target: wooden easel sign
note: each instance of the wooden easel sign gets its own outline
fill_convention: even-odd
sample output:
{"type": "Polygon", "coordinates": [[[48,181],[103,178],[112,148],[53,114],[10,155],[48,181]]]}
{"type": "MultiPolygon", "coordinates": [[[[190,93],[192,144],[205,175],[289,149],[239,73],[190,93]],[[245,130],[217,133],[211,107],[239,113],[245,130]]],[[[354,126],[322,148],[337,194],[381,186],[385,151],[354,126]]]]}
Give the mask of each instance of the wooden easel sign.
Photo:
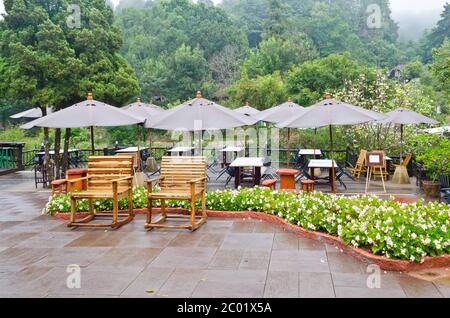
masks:
{"type": "Polygon", "coordinates": [[[382,181],[384,192],[382,193],[386,193],[386,189],[383,175],[382,170],[385,166],[385,160],[384,153],[379,151],[376,151],[372,152],[368,152],[366,156],[366,161],[367,173],[366,180],[365,193],[368,194],[368,192],[370,185],[372,175],[374,170],[379,169],[382,181]]]}

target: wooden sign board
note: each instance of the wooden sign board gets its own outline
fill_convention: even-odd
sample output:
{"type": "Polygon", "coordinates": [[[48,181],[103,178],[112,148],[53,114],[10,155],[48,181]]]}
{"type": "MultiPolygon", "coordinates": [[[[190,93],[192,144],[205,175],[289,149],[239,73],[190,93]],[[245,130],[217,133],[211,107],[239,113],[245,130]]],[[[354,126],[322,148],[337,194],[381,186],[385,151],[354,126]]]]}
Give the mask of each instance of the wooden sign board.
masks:
{"type": "Polygon", "coordinates": [[[382,152],[368,152],[366,156],[366,166],[369,167],[383,167],[384,165],[385,158],[384,157],[384,153],[382,152]]]}

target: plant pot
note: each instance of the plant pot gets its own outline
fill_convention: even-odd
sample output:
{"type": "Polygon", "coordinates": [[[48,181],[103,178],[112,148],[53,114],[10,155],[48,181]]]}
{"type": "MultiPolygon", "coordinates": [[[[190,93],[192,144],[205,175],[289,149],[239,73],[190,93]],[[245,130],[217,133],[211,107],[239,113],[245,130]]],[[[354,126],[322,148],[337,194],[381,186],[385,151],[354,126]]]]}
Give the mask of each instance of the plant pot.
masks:
{"type": "Polygon", "coordinates": [[[423,187],[424,191],[428,197],[432,197],[434,198],[439,197],[440,193],[440,182],[434,181],[423,181],[423,187]]]}

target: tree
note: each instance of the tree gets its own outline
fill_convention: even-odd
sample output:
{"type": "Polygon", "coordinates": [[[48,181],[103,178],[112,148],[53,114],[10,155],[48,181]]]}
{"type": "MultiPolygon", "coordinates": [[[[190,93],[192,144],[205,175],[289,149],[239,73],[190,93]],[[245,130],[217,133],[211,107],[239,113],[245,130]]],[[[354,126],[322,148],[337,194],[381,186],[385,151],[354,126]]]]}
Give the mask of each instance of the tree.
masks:
{"type": "Polygon", "coordinates": [[[369,80],[373,80],[373,73],[371,73],[369,68],[350,58],[348,54],[344,55],[332,54],[330,56],[312,61],[308,61],[294,68],[285,75],[285,82],[287,93],[297,100],[303,105],[309,105],[321,99],[326,92],[333,92],[344,87],[346,81],[357,79],[361,74],[367,74],[369,80]]]}
{"type": "MultiPolygon", "coordinates": [[[[4,0],[6,15],[0,26],[3,31],[1,37],[0,51],[3,61],[1,69],[0,87],[4,88],[5,96],[17,100],[28,100],[32,105],[42,107],[53,105],[58,109],[64,108],[83,99],[88,91],[92,91],[97,98],[109,103],[120,104],[139,93],[139,85],[131,67],[117,52],[122,44],[120,32],[112,26],[113,16],[112,9],[100,0],[83,0],[71,1],[70,5],[78,5],[80,9],[79,25],[71,23],[78,18],[70,13],[68,0],[28,0],[4,0]]],[[[61,132],[58,128],[55,132],[56,164],[58,169],[59,149],[61,132]]],[[[65,134],[70,137],[70,130],[65,134]]]]}
{"type": "Polygon", "coordinates": [[[280,36],[285,33],[286,25],[286,20],[287,14],[289,10],[289,6],[283,4],[281,0],[267,0],[268,2],[267,18],[262,21],[263,33],[263,38],[267,38],[280,36]]]}
{"type": "Polygon", "coordinates": [[[228,91],[230,98],[229,104],[235,106],[241,106],[247,102],[251,102],[252,106],[262,110],[272,107],[286,100],[287,98],[283,81],[279,72],[274,72],[276,73],[264,76],[259,76],[253,79],[251,79],[245,76],[228,89],[228,91]]]}
{"type": "Polygon", "coordinates": [[[432,61],[433,55],[433,49],[441,46],[445,38],[450,36],[450,3],[446,3],[444,6],[444,10],[441,14],[441,19],[437,23],[436,27],[431,30],[431,32],[426,35],[424,40],[422,43],[423,57],[423,61],[427,63],[432,61]]]}
{"type": "MultiPolygon", "coordinates": [[[[436,80],[437,85],[437,89],[442,95],[442,102],[441,106],[448,107],[450,104],[450,42],[447,37],[443,42],[443,43],[440,47],[433,50],[433,62],[431,66],[431,71],[436,80]]],[[[449,109],[441,109],[446,111],[449,109]]]]}
{"type": "Polygon", "coordinates": [[[293,66],[314,59],[318,57],[318,53],[311,39],[306,34],[298,33],[285,39],[278,37],[272,37],[261,42],[258,49],[251,51],[249,55],[242,65],[242,73],[247,74],[250,78],[258,76],[271,74],[276,71],[283,73],[288,70],[293,66]]]}
{"type": "Polygon", "coordinates": [[[210,76],[208,67],[208,63],[203,56],[203,51],[198,48],[192,48],[183,44],[172,54],[166,53],[157,59],[147,60],[143,70],[140,75],[142,79],[143,97],[149,99],[155,96],[164,96],[168,102],[184,101],[189,98],[193,98],[196,90],[202,90],[210,92],[210,76]]]}

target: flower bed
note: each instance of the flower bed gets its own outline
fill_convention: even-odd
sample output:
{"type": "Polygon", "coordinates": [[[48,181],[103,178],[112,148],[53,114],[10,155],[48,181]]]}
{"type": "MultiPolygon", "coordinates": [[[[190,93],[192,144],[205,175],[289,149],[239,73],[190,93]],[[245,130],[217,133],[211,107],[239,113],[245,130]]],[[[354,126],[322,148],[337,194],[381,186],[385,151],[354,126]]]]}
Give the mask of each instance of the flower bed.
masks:
{"type": "MultiPolygon", "coordinates": [[[[233,211],[252,211],[275,215],[286,220],[290,224],[297,225],[304,229],[328,234],[340,238],[345,244],[371,251],[374,255],[379,255],[392,259],[409,260],[419,262],[427,256],[436,256],[450,253],[450,206],[442,203],[431,203],[425,204],[421,201],[411,204],[404,204],[392,201],[385,201],[373,196],[359,196],[347,197],[324,194],[317,192],[312,194],[279,192],[264,188],[255,187],[250,189],[215,191],[207,193],[207,206],[208,210],[233,211]]],[[[44,210],[47,213],[70,212],[70,202],[68,194],[52,197],[44,210]]],[[[145,208],[147,204],[145,188],[135,188],[133,195],[133,208],[145,208]]],[[[110,200],[95,200],[94,207],[99,211],[112,210],[112,204],[110,200]]],[[[187,208],[187,203],[170,200],[166,203],[170,207],[187,208]]],[[[88,206],[86,200],[80,200],[77,211],[86,211],[88,206]]],[[[124,209],[127,205],[127,198],[119,202],[120,208],[124,209]]]]}

